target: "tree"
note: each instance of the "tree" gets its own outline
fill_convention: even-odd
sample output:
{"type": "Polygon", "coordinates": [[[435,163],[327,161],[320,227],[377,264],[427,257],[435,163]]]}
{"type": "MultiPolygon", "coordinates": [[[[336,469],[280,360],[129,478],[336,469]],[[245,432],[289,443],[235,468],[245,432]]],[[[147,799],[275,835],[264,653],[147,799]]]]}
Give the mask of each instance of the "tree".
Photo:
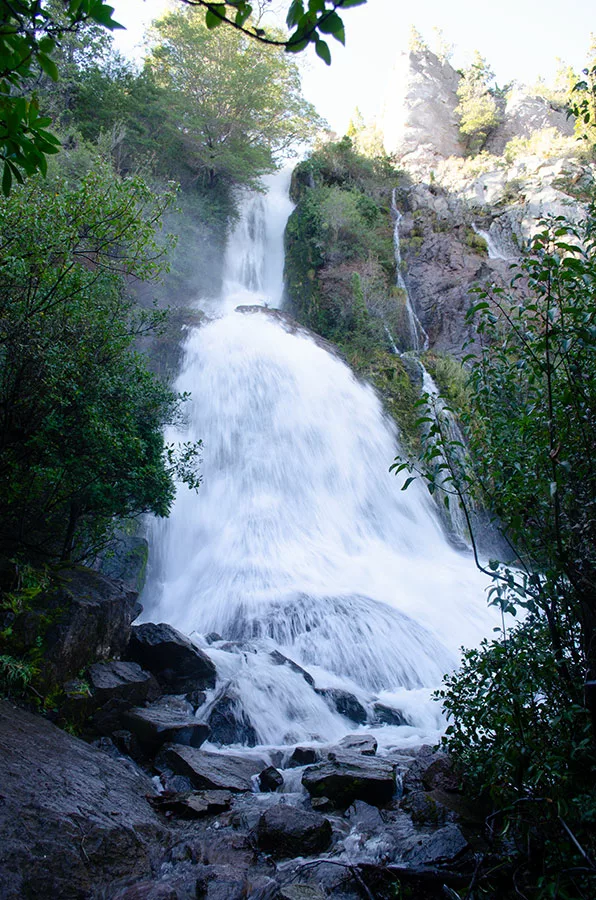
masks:
{"type": "MultiPolygon", "coordinates": [[[[45,174],[47,170],[47,156],[58,152],[60,145],[58,138],[47,130],[52,119],[40,115],[38,101],[33,87],[43,72],[55,83],[66,66],[58,51],[61,43],[93,22],[110,31],[122,27],[112,18],[113,8],[103,0],[54,0],[45,4],[40,0],[15,0],[0,7],[0,158],[3,162],[2,192],[8,196],[14,179],[21,184],[25,176],[38,172],[45,174]]],[[[344,25],[336,10],[364,4],[367,0],[310,0],[306,9],[302,0],[291,0],[286,21],[292,33],[287,39],[275,34],[269,35],[256,24],[249,24],[254,7],[246,0],[213,3],[205,0],[181,0],[185,5],[205,10],[205,26],[210,29],[224,23],[254,41],[296,52],[313,43],[319,56],[330,64],[330,50],[321,33],[330,34],[343,44],[345,40],[344,25]]],[[[71,64],[76,54],[76,47],[70,55],[71,64]]]]}
{"type": "Polygon", "coordinates": [[[236,183],[254,183],[259,176],[275,168],[274,155],[288,151],[294,144],[307,140],[322,123],[312,106],[302,98],[297,66],[276,47],[262,46],[232,29],[209,30],[202,15],[194,9],[169,13],[154,24],[153,42],[146,64],[157,85],[166,94],[169,110],[166,118],[174,141],[181,146],[184,157],[195,177],[211,183],[222,177],[236,183]]]}
{"type": "Polygon", "coordinates": [[[498,125],[500,119],[497,103],[489,86],[493,79],[494,75],[487,63],[476,50],[471,65],[463,71],[461,79],[457,89],[459,103],[455,111],[460,119],[460,134],[468,151],[473,154],[482,149],[491,130],[498,125]]]}
{"type": "MultiPolygon", "coordinates": [[[[148,512],[166,516],[173,498],[177,460],[164,444],[162,426],[177,420],[181,398],[149,374],[141,357],[134,352],[134,339],[159,325],[159,316],[138,312],[127,291],[129,280],[156,276],[163,265],[163,251],[155,242],[155,232],[169,197],[156,195],[141,179],[119,179],[108,164],[95,157],[92,170],[78,182],[60,173],[45,183],[36,175],[0,203],[0,230],[4,238],[0,254],[0,478],[3,505],[0,514],[0,545],[4,553],[25,552],[34,558],[83,558],[102,543],[117,518],[148,512]]],[[[194,465],[199,448],[185,447],[179,461],[186,481],[195,487],[199,480],[194,465]]]]}
{"type": "Polygon", "coordinates": [[[113,8],[103,0],[64,0],[60,7],[37,0],[15,0],[0,6],[0,158],[3,162],[2,190],[5,195],[9,193],[14,179],[20,183],[25,175],[30,175],[38,171],[45,174],[47,167],[46,156],[58,152],[59,140],[46,129],[51,119],[39,115],[39,105],[31,86],[43,72],[55,82],[59,76],[54,56],[58,44],[62,37],[75,32],[87,23],[94,22],[109,30],[121,27],[112,18],[113,8]]]}

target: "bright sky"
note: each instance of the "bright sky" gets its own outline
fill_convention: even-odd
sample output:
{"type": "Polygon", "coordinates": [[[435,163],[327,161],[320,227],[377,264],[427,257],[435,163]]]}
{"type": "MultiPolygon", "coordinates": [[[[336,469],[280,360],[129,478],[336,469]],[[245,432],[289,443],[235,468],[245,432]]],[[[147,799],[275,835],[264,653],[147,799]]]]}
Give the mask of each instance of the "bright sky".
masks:
{"type": "MultiPolygon", "coordinates": [[[[532,84],[540,74],[548,80],[554,76],[559,58],[579,71],[586,63],[591,31],[596,33],[596,8],[593,0],[500,0],[489,4],[476,0],[368,0],[366,5],[347,10],[342,14],[346,28],[346,48],[331,38],[332,66],[328,67],[316,57],[312,48],[301,54],[305,94],[340,135],[345,131],[354,108],[358,106],[366,118],[372,118],[385,101],[387,83],[397,53],[406,48],[411,25],[415,26],[432,49],[436,27],[442,31],[444,40],[456,47],[452,62],[456,66],[465,65],[476,48],[488,60],[500,85],[513,80],[532,84]]],[[[118,35],[118,45],[122,52],[138,55],[144,26],[165,8],[169,0],[112,0],[116,10],[115,16],[128,30],[118,35]]]]}

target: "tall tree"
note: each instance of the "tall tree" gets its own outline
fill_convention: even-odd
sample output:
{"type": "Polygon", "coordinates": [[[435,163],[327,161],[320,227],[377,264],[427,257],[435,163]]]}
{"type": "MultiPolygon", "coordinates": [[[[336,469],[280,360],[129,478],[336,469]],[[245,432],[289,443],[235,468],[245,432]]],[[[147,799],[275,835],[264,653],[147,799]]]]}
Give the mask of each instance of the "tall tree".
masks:
{"type": "Polygon", "coordinates": [[[291,59],[277,48],[256,43],[229,27],[210,32],[200,11],[190,9],[169,13],[154,24],[152,45],[147,61],[147,66],[157,85],[168,95],[168,121],[173,137],[182,147],[188,165],[197,178],[211,182],[220,177],[242,184],[252,183],[262,174],[274,168],[276,155],[311,137],[321,123],[312,106],[302,98],[298,69],[291,59]]]}

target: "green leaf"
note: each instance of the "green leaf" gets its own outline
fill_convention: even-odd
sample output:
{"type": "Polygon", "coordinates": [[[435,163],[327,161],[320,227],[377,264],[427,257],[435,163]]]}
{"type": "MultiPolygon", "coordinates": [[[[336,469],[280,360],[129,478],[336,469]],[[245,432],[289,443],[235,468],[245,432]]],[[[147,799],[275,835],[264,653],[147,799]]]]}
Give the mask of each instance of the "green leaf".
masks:
{"type": "Polygon", "coordinates": [[[328,44],[323,40],[317,39],[315,46],[316,52],[319,57],[328,65],[332,64],[331,63],[331,55],[328,44]]]}
{"type": "Polygon", "coordinates": [[[55,83],[59,77],[58,69],[54,61],[50,57],[45,54],[40,52],[37,57],[41,68],[55,83]]]}
{"type": "Polygon", "coordinates": [[[9,163],[5,160],[4,164],[2,182],[2,191],[5,196],[8,196],[10,193],[12,185],[12,175],[9,163]]]}
{"type": "Polygon", "coordinates": [[[206,27],[210,30],[217,27],[222,24],[222,16],[225,17],[226,9],[225,4],[221,3],[219,4],[213,4],[209,7],[205,17],[205,21],[206,27]]]}
{"type": "Polygon", "coordinates": [[[242,28],[252,13],[252,6],[249,4],[244,4],[238,8],[235,19],[235,24],[242,28]]]}
{"type": "Polygon", "coordinates": [[[345,45],[345,30],[343,22],[339,15],[333,11],[332,13],[322,17],[317,26],[319,31],[326,34],[330,34],[341,43],[345,45]]]}
{"type": "Polygon", "coordinates": [[[415,476],[411,476],[406,479],[401,489],[403,491],[407,490],[411,483],[415,480],[415,476]]]}

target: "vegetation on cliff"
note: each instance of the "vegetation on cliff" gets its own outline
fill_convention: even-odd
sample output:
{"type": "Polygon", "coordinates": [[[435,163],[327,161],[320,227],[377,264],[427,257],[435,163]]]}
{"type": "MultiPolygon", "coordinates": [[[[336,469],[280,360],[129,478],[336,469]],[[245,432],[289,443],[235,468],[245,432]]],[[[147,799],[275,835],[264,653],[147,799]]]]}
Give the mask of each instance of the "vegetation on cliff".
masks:
{"type": "Polygon", "coordinates": [[[412,368],[394,352],[394,342],[406,349],[408,328],[404,291],[396,286],[396,276],[391,197],[400,175],[387,157],[366,157],[356,151],[351,138],[345,137],[340,142],[324,144],[294,170],[291,195],[297,204],[286,229],[286,289],[290,309],[300,322],[337,345],[354,370],[375,384],[408,444],[415,443],[417,436],[414,405],[418,395],[414,382],[418,376],[415,363],[412,368]]]}

